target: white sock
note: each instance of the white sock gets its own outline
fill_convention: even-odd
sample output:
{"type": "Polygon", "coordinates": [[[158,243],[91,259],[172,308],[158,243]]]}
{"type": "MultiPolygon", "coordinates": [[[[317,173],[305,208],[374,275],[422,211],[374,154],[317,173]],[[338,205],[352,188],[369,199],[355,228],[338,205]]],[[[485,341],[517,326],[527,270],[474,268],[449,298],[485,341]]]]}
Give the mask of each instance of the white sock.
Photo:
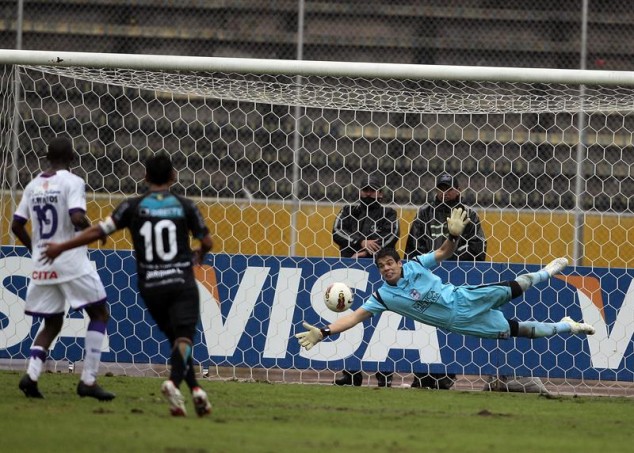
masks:
{"type": "Polygon", "coordinates": [[[529,288],[536,284],[546,281],[550,278],[549,274],[545,270],[540,270],[540,271],[533,273],[524,274],[516,277],[516,281],[520,286],[524,292],[529,288]]]}
{"type": "Polygon", "coordinates": [[[81,379],[86,385],[94,385],[99,370],[101,354],[101,349],[105,335],[105,324],[97,321],[90,321],[85,338],[85,348],[84,361],[81,379]]]}
{"type": "Polygon", "coordinates": [[[30,357],[28,363],[27,373],[32,381],[36,381],[38,380],[43,368],[43,365],[46,360],[47,354],[47,350],[40,346],[32,346],[30,352],[30,357]]]}

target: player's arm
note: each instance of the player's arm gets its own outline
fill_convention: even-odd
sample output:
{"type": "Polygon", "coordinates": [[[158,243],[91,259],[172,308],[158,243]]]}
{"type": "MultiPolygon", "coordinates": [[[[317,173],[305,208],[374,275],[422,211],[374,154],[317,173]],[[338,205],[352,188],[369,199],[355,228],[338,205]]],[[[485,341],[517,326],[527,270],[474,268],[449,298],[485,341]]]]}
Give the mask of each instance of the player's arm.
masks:
{"type": "Polygon", "coordinates": [[[437,264],[453,255],[456,249],[458,240],[459,240],[466,226],[470,221],[467,216],[467,212],[461,208],[452,209],[450,217],[447,218],[447,223],[449,235],[440,247],[433,253],[437,264]]]}
{"type": "Polygon", "coordinates": [[[344,206],[339,212],[335,220],[332,233],[333,237],[333,241],[337,244],[342,251],[348,248],[355,252],[361,249],[363,238],[357,231],[351,231],[345,220],[350,217],[350,206],[344,206]]]}
{"type": "Polygon", "coordinates": [[[298,340],[299,344],[308,350],[321,341],[327,336],[343,332],[371,317],[372,313],[362,308],[358,308],[358,309],[349,314],[338,319],[333,323],[323,328],[319,328],[304,322],[303,325],[306,330],[307,331],[296,334],[295,336],[298,340]]]}
{"type": "Polygon", "coordinates": [[[84,230],[90,226],[90,222],[84,211],[78,210],[72,212],[70,216],[71,222],[77,230],[84,230]]]}
{"type": "Polygon", "coordinates": [[[213,241],[210,234],[208,232],[200,241],[200,247],[193,250],[194,256],[194,264],[201,264],[204,260],[205,255],[212,249],[213,245],[213,241]]]}
{"type": "Polygon", "coordinates": [[[27,220],[20,217],[14,217],[11,226],[11,230],[18,240],[30,251],[32,251],[32,243],[31,238],[26,229],[26,224],[27,220]]]}
{"type": "Polygon", "coordinates": [[[124,226],[117,226],[113,216],[117,216],[120,220],[118,207],[113,215],[100,222],[96,225],[91,226],[85,229],[75,237],[67,241],[60,243],[49,243],[45,244],[45,248],[42,254],[41,261],[45,263],[51,263],[62,253],[67,250],[90,244],[96,240],[103,239],[124,226]]]}
{"type": "MultiPolygon", "coordinates": [[[[70,216],[71,222],[75,227],[78,231],[82,231],[90,227],[91,223],[86,214],[83,210],[74,210],[70,216]]],[[[107,236],[105,235],[100,238],[103,245],[105,245],[107,241],[107,236]]]]}
{"type": "Polygon", "coordinates": [[[199,265],[203,263],[205,256],[213,248],[213,241],[208,228],[200,211],[192,201],[188,199],[182,199],[187,216],[188,227],[193,237],[199,240],[199,247],[192,250],[193,254],[193,264],[199,265]]]}

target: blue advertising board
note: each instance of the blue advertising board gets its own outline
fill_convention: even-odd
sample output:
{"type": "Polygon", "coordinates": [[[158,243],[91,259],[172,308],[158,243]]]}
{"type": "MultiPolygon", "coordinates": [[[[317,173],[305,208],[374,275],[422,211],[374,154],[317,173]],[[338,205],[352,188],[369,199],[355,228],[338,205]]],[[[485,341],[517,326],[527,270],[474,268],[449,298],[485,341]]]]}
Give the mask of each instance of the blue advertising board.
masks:
{"type": "MultiPolygon", "coordinates": [[[[405,319],[395,313],[385,313],[344,333],[330,337],[310,351],[300,350],[293,334],[303,330],[302,321],[322,326],[342,316],[327,309],[323,302],[323,290],[333,281],[344,281],[355,291],[354,310],[381,284],[380,274],[369,259],[309,258],[215,254],[210,256],[197,273],[201,295],[201,321],[194,351],[196,361],[206,365],[308,369],[394,369],[400,371],[447,371],[462,374],[504,374],[634,381],[634,292],[632,271],[621,269],[570,267],[560,276],[529,290],[526,294],[501,308],[506,316],[520,320],[557,321],[565,316],[591,323],[598,331],[588,338],[565,335],[536,339],[485,340],[451,333],[405,319]]],[[[135,260],[131,251],[92,250],[90,254],[106,287],[111,313],[102,361],[123,363],[168,363],[169,347],[149,316],[136,290],[135,260]]],[[[26,358],[40,323],[23,314],[25,296],[32,263],[25,248],[2,247],[0,257],[0,358],[26,358]]],[[[432,270],[441,278],[454,284],[480,284],[511,280],[518,274],[538,270],[537,266],[495,263],[464,263],[447,262],[432,270]]],[[[54,360],[81,361],[86,320],[81,312],[68,314],[62,333],[50,352],[54,360]]]]}

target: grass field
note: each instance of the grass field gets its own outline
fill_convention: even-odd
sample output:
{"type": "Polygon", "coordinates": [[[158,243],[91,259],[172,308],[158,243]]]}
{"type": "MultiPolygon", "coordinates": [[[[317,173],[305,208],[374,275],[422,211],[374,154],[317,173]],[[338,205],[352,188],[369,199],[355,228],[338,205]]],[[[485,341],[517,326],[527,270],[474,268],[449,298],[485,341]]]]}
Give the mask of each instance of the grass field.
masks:
{"type": "Polygon", "coordinates": [[[74,392],[78,376],[69,374],[44,374],[40,381],[40,389],[47,399],[41,400],[26,399],[16,387],[21,373],[0,370],[0,386],[4,389],[0,400],[1,440],[2,451],[13,452],[285,452],[560,452],[631,452],[634,439],[634,399],[612,397],[547,397],[531,394],[448,391],[372,387],[344,388],[327,385],[202,381],[215,408],[212,416],[202,419],[195,417],[189,400],[190,417],[171,418],[159,391],[160,379],[122,376],[100,377],[100,384],[118,395],[114,401],[107,403],[77,397],[74,392]]]}

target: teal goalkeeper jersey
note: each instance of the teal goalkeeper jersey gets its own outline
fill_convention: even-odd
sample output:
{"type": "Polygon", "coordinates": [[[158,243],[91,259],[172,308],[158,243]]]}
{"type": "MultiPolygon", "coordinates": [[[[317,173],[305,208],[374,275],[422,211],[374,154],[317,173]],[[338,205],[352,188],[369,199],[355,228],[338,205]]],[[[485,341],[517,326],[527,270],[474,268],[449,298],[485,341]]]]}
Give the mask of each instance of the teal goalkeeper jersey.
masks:
{"type": "Polygon", "coordinates": [[[361,308],[375,315],[387,310],[397,313],[405,317],[433,326],[447,329],[451,326],[455,315],[454,302],[454,293],[457,287],[449,283],[443,283],[441,279],[430,271],[430,267],[437,265],[433,252],[415,257],[403,264],[403,275],[396,285],[385,283],[374,293],[368,298],[361,308]]]}

